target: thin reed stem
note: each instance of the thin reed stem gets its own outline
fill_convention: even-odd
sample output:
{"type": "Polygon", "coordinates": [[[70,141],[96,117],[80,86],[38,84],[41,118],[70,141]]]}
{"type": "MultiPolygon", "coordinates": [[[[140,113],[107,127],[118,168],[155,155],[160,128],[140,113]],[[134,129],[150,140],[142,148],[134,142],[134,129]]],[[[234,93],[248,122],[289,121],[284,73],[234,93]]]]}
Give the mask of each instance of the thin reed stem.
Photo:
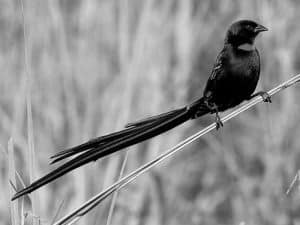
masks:
{"type": "MultiPolygon", "coordinates": [[[[28,44],[26,24],[24,9],[24,5],[22,0],[20,0],[23,24],[23,29],[24,51],[24,64],[25,68],[26,84],[26,98],[27,120],[27,127],[28,149],[28,160],[29,172],[30,182],[32,183],[35,179],[35,156],[33,132],[32,106],[31,99],[31,81],[30,58],[28,55],[27,43],[28,44]]],[[[33,215],[37,215],[37,202],[38,202],[36,193],[31,194],[32,209],[32,213],[33,215]]],[[[33,217],[33,225],[35,225],[39,224],[39,219],[35,217],[33,217]]]]}
{"type": "MultiPolygon", "coordinates": [[[[216,128],[216,124],[214,123],[208,126],[200,131],[182,141],[175,146],[151,161],[142,166],[121,179],[100,193],[96,195],[87,201],[79,207],[71,212],[55,223],[55,225],[72,224],[77,221],[95,207],[99,204],[105,199],[116,191],[119,190],[134,180],[139,176],[143,174],[159,163],[172,156],[176,153],[181,150],[186,146],[190,144],[209,132],[216,128]]],[[[220,119],[224,123],[235,117],[245,111],[249,109],[255,105],[263,101],[263,97],[258,96],[220,119]]],[[[295,84],[300,81],[300,74],[299,74],[280,84],[267,92],[271,96],[295,84]]]]}
{"type": "MultiPolygon", "coordinates": [[[[14,159],[14,148],[13,139],[11,138],[8,143],[8,172],[9,182],[13,183],[13,185],[16,185],[16,179],[15,174],[16,176],[16,171],[14,159]]],[[[18,206],[18,202],[12,202],[10,200],[11,223],[12,225],[16,225],[20,224],[20,216],[18,206]]],[[[12,185],[11,184],[9,189],[11,197],[13,195],[15,191],[12,185]]]]}

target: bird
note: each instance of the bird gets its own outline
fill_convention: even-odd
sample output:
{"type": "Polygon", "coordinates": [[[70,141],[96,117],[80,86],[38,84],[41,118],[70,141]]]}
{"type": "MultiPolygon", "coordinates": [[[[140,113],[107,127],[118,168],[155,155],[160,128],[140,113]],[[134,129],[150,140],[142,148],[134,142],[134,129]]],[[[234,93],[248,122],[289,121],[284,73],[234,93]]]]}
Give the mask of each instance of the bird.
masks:
{"type": "Polygon", "coordinates": [[[269,29],[252,20],[239,20],[231,24],[225,35],[224,45],[217,57],[214,65],[203,92],[203,96],[191,103],[183,107],[164,113],[134,122],[126,125],[124,129],[119,131],[95,138],[77,146],[62,151],[51,157],[53,161],[51,163],[57,163],[64,159],[68,158],[69,160],[44,176],[34,182],[27,187],[17,192],[12,198],[12,201],[20,197],[28,194],[79,167],[131,146],[159,135],[172,129],[182,124],[187,121],[201,117],[207,114],[215,114],[216,129],[220,129],[223,125],[218,113],[237,106],[244,101],[260,95],[265,102],[271,102],[271,99],[267,92],[261,91],[254,94],[260,75],[260,56],[255,44],[255,40],[258,34],[269,29]]]}

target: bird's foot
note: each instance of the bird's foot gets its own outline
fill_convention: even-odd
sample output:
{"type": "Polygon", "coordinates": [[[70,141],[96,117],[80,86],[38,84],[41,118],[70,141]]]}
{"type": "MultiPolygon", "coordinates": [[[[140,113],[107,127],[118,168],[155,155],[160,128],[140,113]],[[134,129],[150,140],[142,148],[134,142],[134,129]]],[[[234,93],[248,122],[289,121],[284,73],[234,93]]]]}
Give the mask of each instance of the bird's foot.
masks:
{"type": "Polygon", "coordinates": [[[251,99],[257,96],[261,96],[262,97],[264,102],[272,103],[271,97],[267,92],[263,91],[260,91],[251,96],[251,99]]]}
{"type": "Polygon", "coordinates": [[[217,130],[221,128],[222,126],[223,128],[223,122],[222,122],[220,117],[219,114],[218,108],[216,104],[215,103],[211,103],[207,101],[205,101],[205,103],[208,108],[211,112],[211,113],[215,113],[215,118],[216,128],[217,130]]]}
{"type": "Polygon", "coordinates": [[[221,122],[221,117],[220,119],[219,115],[217,111],[215,117],[216,128],[217,130],[224,126],[222,120],[221,122]]]}

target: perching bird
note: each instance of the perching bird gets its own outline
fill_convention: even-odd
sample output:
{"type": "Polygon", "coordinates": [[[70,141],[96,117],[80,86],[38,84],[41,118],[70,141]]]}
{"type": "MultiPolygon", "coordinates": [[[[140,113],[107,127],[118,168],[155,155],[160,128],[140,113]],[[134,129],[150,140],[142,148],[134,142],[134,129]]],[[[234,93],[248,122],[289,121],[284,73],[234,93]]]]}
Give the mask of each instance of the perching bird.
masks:
{"type": "Polygon", "coordinates": [[[265,92],[259,92],[253,95],[259,79],[260,69],[260,59],[259,54],[254,44],[255,38],[260,32],[267,31],[267,28],[253,21],[247,20],[240,20],[231,25],[226,34],[223,48],[217,58],[210,76],[207,82],[202,98],[184,107],[136,122],[126,125],[126,129],[93,139],[87,142],[69,149],[60,152],[52,157],[54,163],[72,156],[76,156],[43,177],[34,182],[29,186],[18,192],[13,196],[12,200],[16,199],[33,191],[75,169],[83,165],[97,160],[108,155],[161,134],[191,119],[194,119],[209,113],[216,113],[216,118],[217,128],[223,125],[219,117],[218,112],[223,111],[238,105],[244,100],[248,100],[257,95],[261,95],[265,101],[270,101],[269,95],[265,92]]]}

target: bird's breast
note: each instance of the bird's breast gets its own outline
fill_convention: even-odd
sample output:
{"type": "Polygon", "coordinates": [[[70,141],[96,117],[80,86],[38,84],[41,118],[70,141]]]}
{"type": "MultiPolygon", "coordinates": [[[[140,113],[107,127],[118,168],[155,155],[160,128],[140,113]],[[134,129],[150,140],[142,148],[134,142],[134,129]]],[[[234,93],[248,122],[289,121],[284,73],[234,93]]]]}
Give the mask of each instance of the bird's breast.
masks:
{"type": "Polygon", "coordinates": [[[255,77],[259,75],[259,67],[260,69],[259,61],[259,57],[257,51],[250,51],[252,52],[246,51],[241,51],[241,52],[233,54],[231,58],[230,59],[230,64],[231,65],[226,68],[230,68],[229,74],[238,80],[242,79],[248,80],[246,79],[251,79],[252,81],[253,77],[255,77]]]}

